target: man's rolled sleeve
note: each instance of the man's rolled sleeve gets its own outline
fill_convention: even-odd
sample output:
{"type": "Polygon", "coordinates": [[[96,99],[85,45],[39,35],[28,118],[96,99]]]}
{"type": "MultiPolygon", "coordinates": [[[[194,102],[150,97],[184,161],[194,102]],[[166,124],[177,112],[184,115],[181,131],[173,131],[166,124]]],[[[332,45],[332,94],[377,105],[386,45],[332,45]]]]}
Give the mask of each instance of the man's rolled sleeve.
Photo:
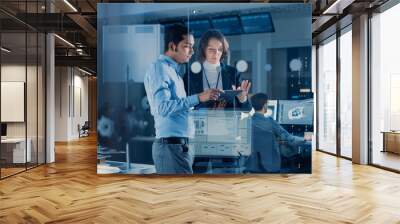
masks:
{"type": "Polygon", "coordinates": [[[200,103],[198,95],[192,95],[188,97],[187,98],[189,105],[189,107],[193,107],[200,103]]]}

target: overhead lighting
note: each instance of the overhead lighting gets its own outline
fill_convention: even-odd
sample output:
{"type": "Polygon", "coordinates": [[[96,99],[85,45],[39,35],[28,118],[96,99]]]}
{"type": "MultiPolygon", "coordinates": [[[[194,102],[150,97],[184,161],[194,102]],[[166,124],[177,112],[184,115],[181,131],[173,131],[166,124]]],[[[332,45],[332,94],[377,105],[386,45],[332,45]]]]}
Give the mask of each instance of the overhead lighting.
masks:
{"type": "Polygon", "coordinates": [[[69,0],[64,0],[64,4],[65,2],[74,12],[78,12],[78,10],[69,2],[67,1],[69,0]]]}
{"type": "Polygon", "coordinates": [[[340,1],[341,0],[337,0],[325,10],[324,11],[322,14],[324,14],[333,13],[331,12],[334,8],[335,10],[337,6],[340,1]]]}
{"type": "Polygon", "coordinates": [[[73,48],[75,48],[75,45],[74,45],[65,39],[60,36],[56,34],[54,34],[55,36],[56,37],[65,43],[73,48]]]}
{"type": "Polygon", "coordinates": [[[6,48],[2,47],[1,46],[1,51],[3,51],[7,53],[10,53],[12,51],[6,48]]]}
{"type": "Polygon", "coordinates": [[[90,76],[92,76],[92,73],[89,72],[78,67],[78,71],[79,70],[84,73],[90,76]]]}
{"type": "Polygon", "coordinates": [[[192,11],[193,14],[198,14],[202,11],[198,9],[196,9],[198,10],[194,9],[192,11]]]}
{"type": "Polygon", "coordinates": [[[82,50],[84,49],[78,48],[77,47],[76,51],[78,55],[86,55],[86,53],[82,50]]]}
{"type": "Polygon", "coordinates": [[[325,10],[324,11],[322,14],[342,14],[344,9],[355,1],[356,0],[337,0],[325,10]]]}

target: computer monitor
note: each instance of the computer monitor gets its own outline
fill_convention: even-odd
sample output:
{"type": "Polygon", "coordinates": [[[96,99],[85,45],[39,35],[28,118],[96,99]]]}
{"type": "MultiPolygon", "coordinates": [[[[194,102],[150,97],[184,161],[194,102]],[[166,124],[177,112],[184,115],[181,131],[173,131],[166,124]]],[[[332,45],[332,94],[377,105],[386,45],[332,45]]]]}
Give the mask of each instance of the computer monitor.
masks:
{"type": "Polygon", "coordinates": [[[1,123],[1,134],[2,138],[3,136],[7,136],[7,124],[5,123],[1,123]]]}
{"type": "Polygon", "coordinates": [[[190,112],[190,120],[192,120],[194,125],[194,137],[189,142],[189,146],[194,148],[196,157],[200,156],[234,157],[245,155],[249,155],[251,152],[251,117],[247,116],[244,116],[243,112],[239,111],[215,110],[194,110],[190,112]]]}
{"type": "Polygon", "coordinates": [[[281,124],[296,125],[313,125],[313,111],[314,113],[313,99],[307,99],[305,100],[279,100],[278,104],[279,106],[279,123],[281,124]]]}
{"type": "Polygon", "coordinates": [[[270,117],[274,120],[277,120],[277,113],[278,107],[277,100],[268,100],[267,106],[267,110],[268,109],[266,114],[265,115],[265,116],[269,116],[270,117]]]}

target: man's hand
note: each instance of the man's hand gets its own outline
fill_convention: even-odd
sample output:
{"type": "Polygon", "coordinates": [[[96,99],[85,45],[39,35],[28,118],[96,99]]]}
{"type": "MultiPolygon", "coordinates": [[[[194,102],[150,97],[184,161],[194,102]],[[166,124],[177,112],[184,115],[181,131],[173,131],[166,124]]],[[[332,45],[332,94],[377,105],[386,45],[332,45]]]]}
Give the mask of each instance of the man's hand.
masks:
{"type": "Polygon", "coordinates": [[[313,135],[309,133],[304,133],[304,140],[307,141],[312,141],[312,139],[313,135]]]}
{"type": "Polygon", "coordinates": [[[200,103],[201,102],[206,102],[210,100],[217,100],[219,97],[221,90],[215,89],[209,89],[203,92],[198,95],[200,103]]]}

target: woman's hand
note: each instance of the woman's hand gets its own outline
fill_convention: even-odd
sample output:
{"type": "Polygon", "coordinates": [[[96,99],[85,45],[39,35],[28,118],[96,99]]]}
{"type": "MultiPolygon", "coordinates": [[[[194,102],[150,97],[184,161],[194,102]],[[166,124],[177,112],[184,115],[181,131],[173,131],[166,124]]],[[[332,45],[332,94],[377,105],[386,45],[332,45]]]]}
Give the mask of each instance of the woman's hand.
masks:
{"type": "Polygon", "coordinates": [[[236,88],[236,86],[234,85],[232,85],[232,89],[235,90],[242,90],[241,94],[237,96],[240,102],[243,103],[247,101],[248,92],[249,92],[251,86],[251,82],[250,82],[247,80],[243,80],[240,87],[236,88]]]}

